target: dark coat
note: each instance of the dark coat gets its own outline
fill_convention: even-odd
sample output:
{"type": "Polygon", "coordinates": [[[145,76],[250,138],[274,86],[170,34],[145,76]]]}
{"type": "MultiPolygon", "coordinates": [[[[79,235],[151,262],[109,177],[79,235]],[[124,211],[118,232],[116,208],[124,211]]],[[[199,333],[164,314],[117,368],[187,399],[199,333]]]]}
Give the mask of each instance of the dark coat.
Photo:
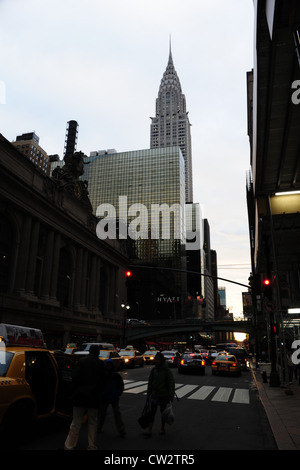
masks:
{"type": "Polygon", "coordinates": [[[122,378],[120,374],[114,370],[114,366],[111,360],[107,360],[105,363],[106,368],[105,385],[104,389],[103,398],[104,403],[108,404],[110,403],[114,403],[118,401],[124,389],[124,383],[122,378]]]}
{"type": "Polygon", "coordinates": [[[148,386],[147,393],[148,397],[152,396],[152,397],[159,401],[173,399],[175,392],[175,387],[174,378],[172,373],[167,364],[164,362],[159,365],[155,365],[150,374],[148,382],[148,386]]]}
{"type": "Polygon", "coordinates": [[[72,380],[73,388],[73,405],[78,407],[99,408],[102,398],[105,372],[103,363],[97,356],[89,355],[87,357],[80,359],[73,372],[72,380]]]}

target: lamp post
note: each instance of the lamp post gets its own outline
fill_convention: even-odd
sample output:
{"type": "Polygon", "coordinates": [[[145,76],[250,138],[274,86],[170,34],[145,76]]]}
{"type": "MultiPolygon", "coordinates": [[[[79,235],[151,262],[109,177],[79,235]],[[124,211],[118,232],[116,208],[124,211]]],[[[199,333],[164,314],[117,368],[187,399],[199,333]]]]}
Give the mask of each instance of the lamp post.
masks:
{"type": "Polygon", "coordinates": [[[130,308],[130,305],[126,303],[122,302],[121,306],[124,311],[123,316],[123,337],[122,344],[123,342],[123,347],[126,347],[126,328],[127,312],[130,308]]]}

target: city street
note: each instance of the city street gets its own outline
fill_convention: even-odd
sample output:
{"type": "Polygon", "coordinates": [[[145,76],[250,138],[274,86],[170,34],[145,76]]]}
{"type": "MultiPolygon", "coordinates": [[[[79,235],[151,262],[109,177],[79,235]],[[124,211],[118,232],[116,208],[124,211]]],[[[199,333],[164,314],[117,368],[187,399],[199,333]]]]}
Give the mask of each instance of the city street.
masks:
{"type": "MultiPolygon", "coordinates": [[[[176,385],[176,391],[179,401],[175,397],[174,404],[175,421],[173,425],[167,427],[166,435],[160,436],[160,420],[158,411],[153,428],[153,434],[151,438],[145,439],[143,432],[137,421],[145,402],[145,391],[148,377],[151,370],[150,365],[121,372],[125,385],[125,389],[120,402],[127,433],[125,438],[119,437],[113,421],[113,417],[110,408],[102,433],[98,435],[97,440],[98,450],[108,451],[108,454],[136,450],[173,452],[182,453],[191,450],[276,450],[277,448],[263,408],[260,402],[251,371],[243,371],[239,377],[230,376],[212,376],[210,366],[206,366],[206,372],[204,376],[179,374],[177,369],[172,369],[176,385]]],[[[25,450],[59,450],[63,448],[69,425],[67,422],[50,426],[43,424],[39,424],[34,435],[20,447],[25,450]]],[[[87,439],[87,424],[82,427],[78,448],[82,450],[86,449],[87,439]]]]}

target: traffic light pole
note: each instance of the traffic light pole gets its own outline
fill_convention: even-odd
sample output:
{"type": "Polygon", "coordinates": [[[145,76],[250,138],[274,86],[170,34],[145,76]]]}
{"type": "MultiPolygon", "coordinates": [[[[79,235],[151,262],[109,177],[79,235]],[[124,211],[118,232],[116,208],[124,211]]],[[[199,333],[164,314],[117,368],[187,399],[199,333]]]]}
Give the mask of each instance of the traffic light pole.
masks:
{"type": "Polygon", "coordinates": [[[269,316],[270,322],[270,343],[271,365],[271,370],[269,382],[270,387],[275,387],[280,386],[280,381],[278,372],[276,366],[277,359],[276,350],[276,344],[274,328],[275,323],[274,320],[274,311],[271,311],[269,316]]]}
{"type": "MultiPolygon", "coordinates": [[[[276,346],[275,334],[274,329],[274,309],[272,308],[270,312],[270,330],[271,362],[271,366],[270,381],[269,383],[270,387],[275,387],[280,386],[280,381],[278,372],[276,366],[277,361],[276,346]]],[[[277,261],[274,238],[274,231],[272,214],[270,200],[270,196],[268,196],[268,208],[270,223],[270,234],[272,251],[273,257],[274,271],[276,275],[276,295],[277,293],[277,284],[278,280],[277,275],[277,261]]],[[[270,267],[269,250],[267,250],[267,266],[269,271],[270,267]]],[[[272,292],[271,296],[273,293],[273,283],[271,286],[272,292]]],[[[278,309],[278,302],[277,307],[278,309]]]]}

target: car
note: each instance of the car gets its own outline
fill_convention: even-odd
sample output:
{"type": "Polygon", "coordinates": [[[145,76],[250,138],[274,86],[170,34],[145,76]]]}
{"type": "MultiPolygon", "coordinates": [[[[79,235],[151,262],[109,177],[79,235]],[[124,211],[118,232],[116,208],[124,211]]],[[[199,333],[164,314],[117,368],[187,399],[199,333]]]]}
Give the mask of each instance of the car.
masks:
{"type": "Polygon", "coordinates": [[[72,372],[77,363],[76,358],[72,355],[68,355],[61,351],[53,351],[45,347],[42,332],[36,329],[15,325],[8,325],[0,324],[0,331],[1,335],[0,342],[0,423],[1,443],[6,437],[11,440],[8,444],[12,445],[15,439],[22,438],[28,431],[34,421],[54,416],[62,416],[71,419],[72,415],[72,372]]]}
{"type": "Polygon", "coordinates": [[[216,347],[217,351],[222,351],[232,347],[234,348],[237,347],[236,343],[232,343],[228,342],[229,343],[220,343],[216,344],[216,347]]]}
{"type": "Polygon", "coordinates": [[[224,350],[225,351],[219,351],[213,350],[211,351],[210,351],[208,359],[208,363],[212,364],[211,363],[215,360],[215,358],[221,354],[225,354],[228,352],[224,350]]]}
{"type": "Polygon", "coordinates": [[[89,343],[83,343],[81,347],[75,353],[74,351],[74,356],[82,357],[88,355],[90,347],[95,344],[98,345],[100,350],[99,355],[100,360],[112,359],[115,365],[115,370],[121,370],[124,366],[124,360],[120,357],[118,353],[115,349],[113,343],[97,342],[91,342],[89,343]]]}
{"type": "Polygon", "coordinates": [[[219,353],[214,349],[210,349],[212,350],[209,350],[207,363],[209,364],[213,363],[212,362],[219,353]]]}
{"type": "Polygon", "coordinates": [[[150,326],[148,325],[150,324],[143,320],[133,319],[127,319],[126,322],[129,327],[135,327],[150,326]]]}
{"type": "Polygon", "coordinates": [[[218,373],[222,373],[238,375],[241,373],[241,366],[236,357],[232,355],[227,353],[228,354],[219,354],[214,360],[211,365],[212,374],[215,375],[218,373]]]}
{"type": "Polygon", "coordinates": [[[163,356],[164,355],[166,363],[170,366],[168,367],[178,367],[178,365],[180,358],[180,354],[178,351],[172,350],[165,350],[167,351],[162,351],[163,356]]]}
{"type": "Polygon", "coordinates": [[[180,359],[178,366],[178,372],[181,373],[197,373],[201,375],[205,375],[205,360],[202,356],[201,354],[196,353],[192,353],[188,352],[190,353],[183,353],[183,354],[180,359]]]}
{"type": "Polygon", "coordinates": [[[132,325],[138,324],[139,322],[139,320],[137,319],[128,319],[127,318],[126,323],[131,326],[132,325]]]}
{"type": "Polygon", "coordinates": [[[124,348],[126,349],[121,349],[119,352],[120,356],[123,358],[125,367],[134,367],[137,365],[141,367],[145,366],[144,365],[144,358],[143,356],[138,350],[130,348],[124,348]]]}
{"type": "Polygon", "coordinates": [[[98,342],[87,342],[89,343],[84,343],[78,348],[76,352],[73,353],[76,355],[81,355],[81,356],[90,354],[89,353],[89,350],[92,344],[93,345],[98,345],[100,350],[108,350],[115,351],[115,348],[113,344],[112,343],[98,342]]]}
{"type": "Polygon", "coordinates": [[[247,353],[245,349],[243,348],[226,348],[227,352],[234,355],[240,363],[242,371],[243,370],[248,370],[249,368],[249,361],[247,353]]]}
{"type": "Polygon", "coordinates": [[[207,350],[201,349],[198,351],[205,360],[206,362],[207,365],[209,361],[209,351],[207,350]]]}
{"type": "Polygon", "coordinates": [[[101,349],[99,353],[99,359],[103,361],[110,359],[112,360],[116,371],[121,370],[124,368],[125,364],[124,358],[120,356],[118,352],[113,350],[111,350],[101,349]]]}
{"type": "Polygon", "coordinates": [[[146,364],[154,364],[154,360],[156,355],[159,351],[155,350],[148,350],[143,353],[144,360],[146,364]]]}

